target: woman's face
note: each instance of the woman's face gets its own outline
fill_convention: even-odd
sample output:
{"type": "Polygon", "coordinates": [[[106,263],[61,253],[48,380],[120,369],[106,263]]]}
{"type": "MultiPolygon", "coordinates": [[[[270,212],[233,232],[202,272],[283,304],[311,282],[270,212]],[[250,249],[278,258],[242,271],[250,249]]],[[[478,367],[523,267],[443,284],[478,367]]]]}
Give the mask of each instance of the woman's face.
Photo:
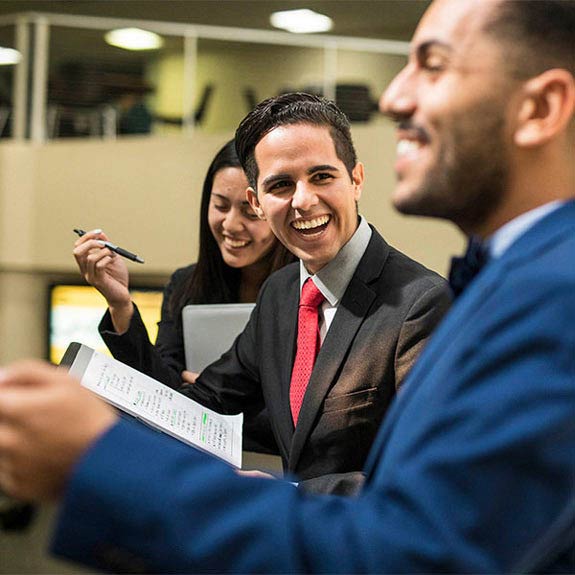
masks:
{"type": "Polygon", "coordinates": [[[276,239],[266,221],[260,220],[249,205],[246,195],[248,184],[246,177],[242,169],[237,167],[227,167],[218,171],[214,178],[208,211],[208,220],[211,231],[218,245],[225,263],[231,267],[241,268],[258,263],[275,245],[276,239]]]}

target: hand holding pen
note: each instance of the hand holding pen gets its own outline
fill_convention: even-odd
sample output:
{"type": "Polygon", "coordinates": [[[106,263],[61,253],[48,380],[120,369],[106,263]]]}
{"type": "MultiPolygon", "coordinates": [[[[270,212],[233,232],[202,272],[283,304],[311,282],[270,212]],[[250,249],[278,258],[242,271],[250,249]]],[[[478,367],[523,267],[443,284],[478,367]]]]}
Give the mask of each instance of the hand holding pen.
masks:
{"type": "MultiPolygon", "coordinates": [[[[132,261],[143,264],[144,260],[137,255],[108,241],[99,240],[102,246],[107,248],[116,253],[132,261]]],[[[84,236],[86,233],[84,230],[75,228],[73,231],[80,237],[84,236]]]]}
{"type": "Polygon", "coordinates": [[[139,257],[113,244],[102,230],[97,229],[86,232],[80,230],[74,231],[80,236],[75,243],[73,253],[81,273],[86,282],[96,288],[104,297],[107,301],[113,324],[118,333],[122,333],[128,328],[133,312],[133,306],[129,289],[129,272],[124,258],[130,259],[139,257]],[[124,257],[117,257],[118,249],[122,250],[124,257]]]}

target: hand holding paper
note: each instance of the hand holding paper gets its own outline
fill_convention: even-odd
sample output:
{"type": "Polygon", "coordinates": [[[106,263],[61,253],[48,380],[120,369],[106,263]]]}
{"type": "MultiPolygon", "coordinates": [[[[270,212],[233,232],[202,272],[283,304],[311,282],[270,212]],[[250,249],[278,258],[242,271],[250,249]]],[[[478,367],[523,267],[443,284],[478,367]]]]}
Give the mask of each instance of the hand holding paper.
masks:
{"type": "Polygon", "coordinates": [[[114,410],[82,386],[66,372],[51,365],[36,361],[19,362],[0,372],[0,487],[8,494],[19,499],[45,501],[56,500],[62,493],[72,469],[81,455],[95,439],[113,425],[118,417],[114,410]]]}
{"type": "Polygon", "coordinates": [[[154,428],[226,461],[236,467],[241,467],[243,414],[228,416],[217,413],[206,408],[171,388],[124,364],[117,360],[97,352],[82,344],[71,343],[61,363],[70,366],[70,373],[81,379],[81,384],[91,390],[113,405],[154,428]]]}

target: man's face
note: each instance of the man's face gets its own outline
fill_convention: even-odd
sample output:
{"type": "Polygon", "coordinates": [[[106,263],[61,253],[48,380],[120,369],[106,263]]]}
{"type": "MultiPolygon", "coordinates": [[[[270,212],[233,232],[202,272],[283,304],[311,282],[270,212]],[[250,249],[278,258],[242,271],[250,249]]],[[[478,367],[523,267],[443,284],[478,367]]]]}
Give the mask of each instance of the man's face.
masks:
{"type": "Polygon", "coordinates": [[[363,167],[359,163],[355,166],[351,180],[344,164],[338,157],[328,128],[306,124],[280,126],[267,134],[255,147],[255,158],[259,172],[256,192],[248,188],[248,198],[254,210],[268,221],[273,232],[286,247],[302,260],[310,273],[315,273],[333,259],[355,232],[358,222],[356,203],[361,195],[363,180],[363,167]]]}
{"type": "Polygon", "coordinates": [[[415,34],[408,64],[395,79],[381,98],[380,108],[398,122],[396,173],[398,181],[393,196],[394,207],[404,213],[450,219],[468,233],[482,233],[493,212],[503,200],[509,178],[510,148],[511,137],[508,125],[508,82],[502,57],[502,48],[480,29],[495,2],[482,0],[439,0],[434,3],[423,18],[415,34]]]}

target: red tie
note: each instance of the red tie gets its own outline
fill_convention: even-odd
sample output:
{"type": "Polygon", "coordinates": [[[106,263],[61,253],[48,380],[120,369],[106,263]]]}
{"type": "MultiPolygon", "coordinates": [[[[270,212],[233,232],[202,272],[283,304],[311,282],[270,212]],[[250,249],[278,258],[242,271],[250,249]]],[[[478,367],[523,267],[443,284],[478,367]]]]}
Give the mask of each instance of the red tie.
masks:
{"type": "Polygon", "coordinates": [[[298,314],[298,325],[297,350],[291,378],[290,391],[290,404],[294,425],[296,425],[305,392],[320,346],[320,337],[318,323],[318,308],[324,300],[323,295],[309,277],[304,284],[301,295],[298,314]]]}

